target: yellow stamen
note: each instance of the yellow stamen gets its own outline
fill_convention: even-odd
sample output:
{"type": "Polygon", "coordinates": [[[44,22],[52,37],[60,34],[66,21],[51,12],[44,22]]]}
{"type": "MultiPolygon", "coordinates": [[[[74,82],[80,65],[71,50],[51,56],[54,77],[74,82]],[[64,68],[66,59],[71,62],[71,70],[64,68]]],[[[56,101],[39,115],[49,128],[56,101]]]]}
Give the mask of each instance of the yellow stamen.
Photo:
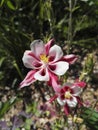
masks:
{"type": "Polygon", "coordinates": [[[72,95],[71,95],[70,91],[67,91],[64,96],[66,97],[64,98],[70,99],[72,95]]]}
{"type": "Polygon", "coordinates": [[[44,63],[48,63],[49,59],[45,54],[44,54],[40,55],[41,62],[42,60],[44,63]]]}

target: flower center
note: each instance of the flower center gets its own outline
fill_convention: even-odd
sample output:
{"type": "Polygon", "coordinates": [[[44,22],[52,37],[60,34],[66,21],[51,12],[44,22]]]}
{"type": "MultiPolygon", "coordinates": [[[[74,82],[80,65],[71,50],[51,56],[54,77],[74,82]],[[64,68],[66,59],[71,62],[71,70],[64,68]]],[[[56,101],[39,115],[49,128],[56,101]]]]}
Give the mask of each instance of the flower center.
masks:
{"type": "Polygon", "coordinates": [[[70,99],[72,95],[71,95],[70,91],[67,91],[64,96],[66,97],[64,98],[70,99]]]}
{"type": "Polygon", "coordinates": [[[44,63],[48,63],[49,59],[45,54],[44,54],[40,55],[41,62],[42,60],[44,63]]]}

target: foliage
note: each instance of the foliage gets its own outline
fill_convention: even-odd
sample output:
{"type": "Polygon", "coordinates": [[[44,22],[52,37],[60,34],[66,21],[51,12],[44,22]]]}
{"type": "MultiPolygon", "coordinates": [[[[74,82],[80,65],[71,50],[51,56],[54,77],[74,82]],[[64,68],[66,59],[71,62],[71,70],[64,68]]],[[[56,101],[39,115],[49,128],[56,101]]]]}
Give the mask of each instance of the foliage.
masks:
{"type": "Polygon", "coordinates": [[[93,110],[94,109],[88,108],[83,108],[82,111],[81,117],[83,118],[85,123],[86,123],[89,128],[96,130],[98,130],[98,124],[97,126],[98,122],[98,113],[93,110]]]}
{"type": "Polygon", "coordinates": [[[7,101],[3,103],[4,102],[0,102],[0,119],[6,114],[8,110],[10,110],[11,107],[18,101],[20,100],[16,97],[14,97],[12,98],[7,101]]]}

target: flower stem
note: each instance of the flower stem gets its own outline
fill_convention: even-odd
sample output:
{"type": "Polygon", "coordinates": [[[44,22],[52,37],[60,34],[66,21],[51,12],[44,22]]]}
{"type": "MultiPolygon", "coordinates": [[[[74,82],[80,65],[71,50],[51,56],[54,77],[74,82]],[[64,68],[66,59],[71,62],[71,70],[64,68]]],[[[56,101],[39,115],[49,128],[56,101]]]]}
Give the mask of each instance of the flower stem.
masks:
{"type": "Polygon", "coordinates": [[[69,53],[71,44],[72,44],[72,0],[69,0],[69,12],[70,10],[69,16],[69,20],[68,27],[69,25],[68,34],[68,43],[69,41],[68,46],[68,52],[66,53],[69,53]]]}
{"type": "Polygon", "coordinates": [[[16,62],[15,63],[15,60],[13,64],[17,71],[21,79],[23,80],[23,76],[16,62]]]}

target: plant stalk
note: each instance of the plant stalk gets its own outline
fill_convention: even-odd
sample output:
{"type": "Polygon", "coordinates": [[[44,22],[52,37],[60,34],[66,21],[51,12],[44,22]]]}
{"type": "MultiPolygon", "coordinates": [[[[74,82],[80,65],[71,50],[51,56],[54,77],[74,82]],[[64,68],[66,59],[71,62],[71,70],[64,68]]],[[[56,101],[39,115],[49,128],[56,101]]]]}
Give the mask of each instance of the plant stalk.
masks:
{"type": "Polygon", "coordinates": [[[16,62],[13,63],[13,64],[17,71],[21,79],[23,80],[23,76],[16,62]]]}
{"type": "Polygon", "coordinates": [[[69,20],[68,27],[69,25],[68,34],[68,43],[69,41],[68,45],[68,49],[67,53],[69,53],[72,42],[72,0],[69,0],[69,13],[70,11],[69,16],[69,20]]]}

